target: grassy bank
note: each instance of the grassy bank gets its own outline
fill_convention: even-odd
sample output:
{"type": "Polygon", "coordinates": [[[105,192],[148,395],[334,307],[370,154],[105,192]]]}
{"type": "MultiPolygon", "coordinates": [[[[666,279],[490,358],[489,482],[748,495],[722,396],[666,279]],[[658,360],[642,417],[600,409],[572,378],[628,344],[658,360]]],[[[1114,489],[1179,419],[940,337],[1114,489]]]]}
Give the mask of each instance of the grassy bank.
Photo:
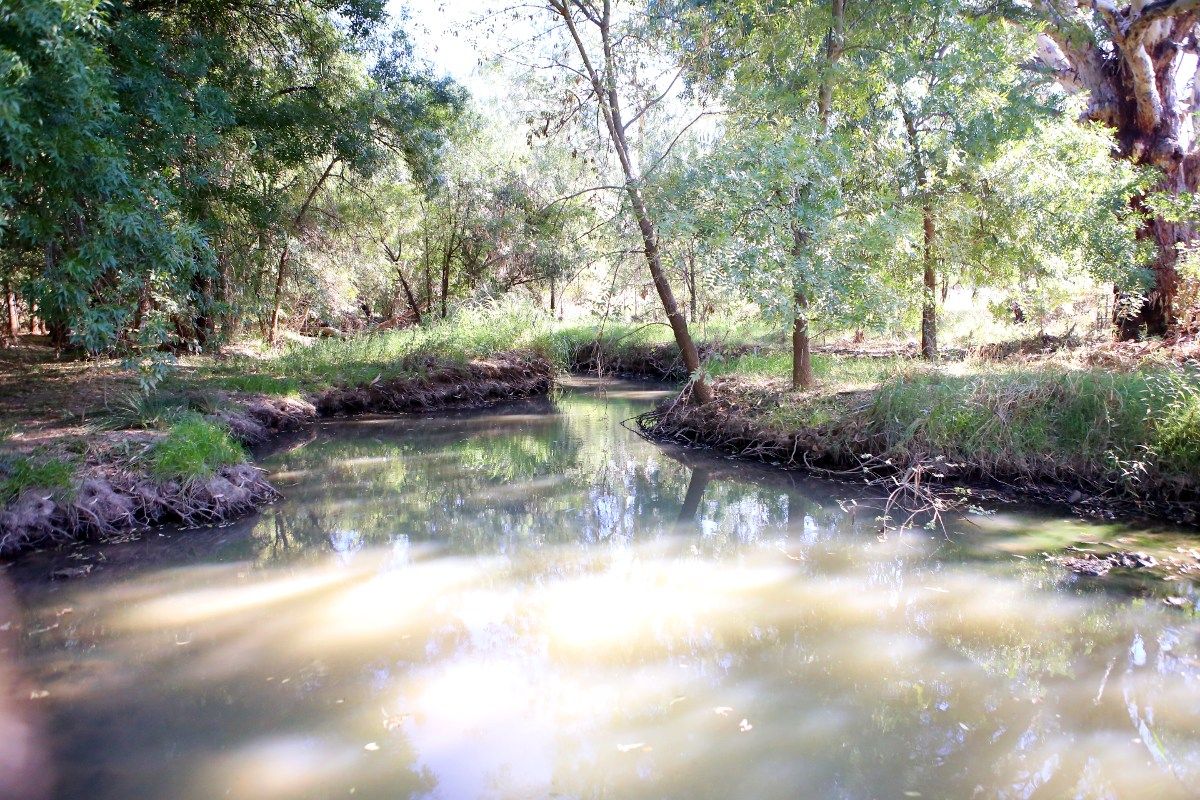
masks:
{"type": "Polygon", "coordinates": [[[246,446],[263,442],[276,433],[306,425],[321,416],[367,412],[398,412],[480,405],[549,391],[557,364],[568,360],[547,317],[501,309],[483,309],[425,327],[346,339],[326,339],[259,356],[187,358],[180,370],[147,394],[124,386],[100,408],[38,429],[36,436],[25,437],[15,423],[6,456],[0,457],[0,555],[170,521],[191,525],[211,524],[248,512],[277,494],[249,461],[246,446]]]}
{"type": "Polygon", "coordinates": [[[1051,498],[1056,487],[1080,502],[1115,500],[1187,522],[1196,522],[1200,498],[1200,374],[1194,370],[1157,367],[1115,372],[1056,362],[1020,365],[968,362],[938,369],[917,364],[868,365],[837,359],[824,370],[825,380],[814,392],[790,392],[773,362],[754,359],[725,371],[717,383],[720,401],[711,408],[678,408],[655,424],[652,434],[795,467],[818,465],[829,469],[900,473],[920,465],[927,476],[947,482],[1001,482],[1051,498]]]}
{"type": "MultiPolygon", "coordinates": [[[[687,378],[665,325],[562,326],[528,307],[482,307],[418,328],[298,343],[278,351],[185,359],[180,370],[147,396],[124,383],[100,407],[71,418],[55,438],[52,424],[33,437],[10,437],[18,446],[0,459],[0,551],[168,519],[200,524],[242,513],[275,493],[249,463],[246,447],[328,415],[475,406],[548,391],[556,372],[578,370],[682,381],[687,378]]],[[[796,393],[787,388],[791,362],[780,332],[757,326],[711,326],[701,344],[708,374],[717,383],[719,402],[705,407],[675,406],[674,414],[658,421],[654,434],[785,465],[902,470],[924,464],[930,476],[963,483],[981,479],[1082,489],[1090,496],[1171,502],[1173,519],[1194,521],[1175,510],[1200,499],[1200,382],[1197,371],[1163,365],[1120,371],[1092,368],[1066,357],[1010,362],[967,360],[936,366],[885,353],[814,353],[817,390],[796,393]]]]}
{"type": "Polygon", "coordinates": [[[524,352],[564,363],[563,340],[555,334],[552,320],[535,310],[502,307],[459,311],[447,320],[423,326],[340,339],[329,338],[292,346],[266,357],[231,357],[218,362],[204,361],[182,374],[175,386],[229,390],[276,395],[299,395],[336,387],[366,386],[374,382],[419,378],[428,373],[431,364],[460,365],[506,352],[524,352]]]}

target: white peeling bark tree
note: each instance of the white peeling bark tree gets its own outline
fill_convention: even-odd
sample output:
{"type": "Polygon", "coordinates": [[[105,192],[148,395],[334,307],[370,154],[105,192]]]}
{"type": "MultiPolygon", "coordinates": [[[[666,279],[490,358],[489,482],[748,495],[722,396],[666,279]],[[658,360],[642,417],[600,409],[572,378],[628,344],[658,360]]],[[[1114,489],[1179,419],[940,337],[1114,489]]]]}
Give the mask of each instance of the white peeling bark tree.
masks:
{"type": "Polygon", "coordinates": [[[623,179],[623,189],[640,233],[648,269],[671,328],[685,367],[692,376],[692,393],[695,400],[705,404],[713,399],[712,389],[703,378],[698,349],[690,333],[686,319],[680,309],[663,267],[657,228],[642,193],[643,178],[628,139],[628,129],[653,106],[646,105],[626,121],[619,89],[622,77],[618,49],[625,38],[614,34],[613,0],[547,0],[547,7],[563,24],[579,59],[579,68],[563,64],[557,66],[581,74],[590,88],[589,100],[595,104],[619,162],[623,179]]]}
{"type": "MultiPolygon", "coordinates": [[[[1138,0],[1124,5],[1111,0],[1039,0],[1034,5],[1046,22],[1037,55],[1067,89],[1089,93],[1085,119],[1105,124],[1115,132],[1121,158],[1159,169],[1163,175],[1156,190],[1172,195],[1196,190],[1197,166],[1200,161],[1193,118],[1200,103],[1200,83],[1196,83],[1200,0],[1138,0]]],[[[1181,250],[1196,241],[1195,226],[1172,221],[1149,213],[1138,237],[1152,245],[1154,282],[1140,308],[1113,316],[1119,336],[1124,339],[1137,337],[1143,328],[1151,335],[1165,335],[1175,321],[1174,301],[1179,281],[1178,266],[1181,250]]],[[[1144,210],[1145,198],[1133,199],[1138,210],[1144,210]]]]}

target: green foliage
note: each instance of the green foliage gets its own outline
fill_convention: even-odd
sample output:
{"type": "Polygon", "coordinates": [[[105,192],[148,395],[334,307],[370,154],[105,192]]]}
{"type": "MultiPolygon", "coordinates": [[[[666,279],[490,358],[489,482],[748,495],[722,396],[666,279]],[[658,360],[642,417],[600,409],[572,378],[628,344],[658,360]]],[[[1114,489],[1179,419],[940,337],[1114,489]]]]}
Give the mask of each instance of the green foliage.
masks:
{"type": "Polygon", "coordinates": [[[36,489],[61,492],[69,489],[77,464],[60,458],[46,458],[17,456],[0,460],[0,504],[9,502],[18,496],[27,489],[36,489]]]}
{"type": "Polygon", "coordinates": [[[181,5],[13,0],[0,11],[0,271],[46,321],[61,344],[69,337],[90,351],[190,349],[210,341],[219,315],[230,323],[241,310],[264,310],[264,267],[279,251],[312,184],[311,173],[333,162],[340,181],[368,178],[398,160],[419,183],[433,184],[445,131],[463,105],[461,89],[416,70],[404,35],[385,31],[382,7],[376,0],[276,0],[244,6],[206,0],[181,5]]]}
{"type": "MultiPolygon", "coordinates": [[[[848,357],[814,354],[812,358],[813,373],[823,386],[846,388],[850,387],[873,386],[900,371],[912,369],[912,360],[898,357],[873,358],[869,357],[848,357]]],[[[718,358],[709,369],[714,376],[745,376],[778,378],[791,377],[791,354],[781,351],[745,355],[726,360],[718,358]]]]}
{"type": "Polygon", "coordinates": [[[171,426],[165,438],[154,445],[148,456],[149,469],[156,477],[189,479],[208,477],[222,467],[242,463],[246,457],[244,449],[233,439],[225,428],[207,420],[198,414],[185,414],[171,426]]]}

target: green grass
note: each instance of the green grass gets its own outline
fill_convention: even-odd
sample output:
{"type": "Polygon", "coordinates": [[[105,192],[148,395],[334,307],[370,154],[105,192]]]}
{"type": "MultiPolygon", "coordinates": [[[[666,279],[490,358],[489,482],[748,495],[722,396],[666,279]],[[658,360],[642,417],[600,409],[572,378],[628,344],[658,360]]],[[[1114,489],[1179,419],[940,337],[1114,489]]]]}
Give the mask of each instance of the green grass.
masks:
{"type": "Polygon", "coordinates": [[[165,438],[154,446],[149,454],[149,468],[151,473],[160,478],[178,478],[189,479],[210,476],[221,467],[243,462],[246,458],[246,452],[230,435],[226,429],[205,419],[197,414],[189,414],[172,424],[165,438]]]}
{"type": "Polygon", "coordinates": [[[70,461],[59,458],[41,459],[21,456],[4,459],[0,464],[0,503],[7,503],[14,499],[27,489],[34,488],[51,491],[64,491],[69,489],[76,465],[70,461]]]}
{"type": "Polygon", "coordinates": [[[965,375],[909,374],[882,383],[869,410],[871,422],[891,448],[917,443],[949,458],[992,459],[1018,464],[1050,455],[1065,463],[1152,462],[1173,472],[1190,470],[1200,463],[1200,381],[1194,376],[1163,371],[1112,372],[1050,368],[965,375]]]}
{"type": "MultiPolygon", "coordinates": [[[[832,385],[842,389],[875,385],[900,371],[913,368],[914,361],[903,358],[891,358],[848,357],[819,354],[812,354],[812,364],[815,380],[827,390],[832,385]]],[[[734,375],[753,377],[780,378],[790,378],[792,367],[791,352],[779,351],[757,354],[749,354],[727,359],[716,359],[709,367],[710,374],[719,377],[734,375]]]]}
{"type": "Polygon", "coordinates": [[[418,327],[342,339],[321,339],[311,344],[293,346],[268,359],[235,358],[202,372],[200,383],[224,389],[276,395],[291,395],[338,386],[366,385],[373,381],[424,376],[428,359],[446,363],[462,363],[503,352],[522,350],[557,356],[551,319],[536,309],[524,309],[511,305],[462,310],[447,320],[418,327]]]}
{"type": "MultiPolygon", "coordinates": [[[[971,364],[941,370],[919,366],[884,377],[878,384],[850,392],[838,391],[850,377],[871,379],[869,367],[833,364],[824,372],[841,380],[804,395],[777,394],[773,403],[761,403],[763,423],[781,430],[830,425],[833,437],[840,431],[869,433],[876,449],[892,457],[938,457],[985,471],[1046,476],[1055,470],[1076,471],[1083,476],[1118,475],[1129,490],[1164,483],[1200,488],[1200,372],[1161,368],[1119,373],[1054,364],[1034,368],[971,364]]],[[[754,361],[738,374],[778,374],[779,366],[770,361],[758,372],[759,362],[754,361]]]]}

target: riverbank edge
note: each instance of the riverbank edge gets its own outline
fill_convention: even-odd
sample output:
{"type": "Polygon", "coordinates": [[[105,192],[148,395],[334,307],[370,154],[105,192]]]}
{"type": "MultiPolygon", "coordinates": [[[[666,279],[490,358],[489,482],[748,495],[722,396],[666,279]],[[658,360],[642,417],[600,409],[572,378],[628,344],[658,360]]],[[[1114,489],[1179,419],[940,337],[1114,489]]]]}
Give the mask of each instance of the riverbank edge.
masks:
{"type": "MultiPolygon", "coordinates": [[[[252,513],[281,497],[252,460],[222,467],[205,477],[158,479],[119,458],[120,446],[108,448],[102,460],[79,467],[72,477],[69,492],[29,487],[0,509],[0,559],[10,560],[28,552],[123,534],[172,523],[191,527],[225,523],[252,513]]],[[[246,448],[261,447],[279,435],[300,430],[325,419],[371,413],[398,414],[487,407],[498,403],[544,395],[552,389],[558,369],[548,357],[531,352],[513,351],[458,364],[427,358],[424,377],[377,381],[361,386],[335,387],[297,397],[245,394],[224,396],[221,407],[204,418],[227,429],[233,439],[246,448]]],[[[117,432],[133,441],[137,432],[117,432]]]]}
{"type": "Polygon", "coordinates": [[[702,450],[827,479],[874,484],[895,503],[894,512],[902,517],[964,508],[976,502],[1031,503],[1067,509],[1081,517],[1096,520],[1142,519],[1200,528],[1200,487],[1192,486],[1180,491],[1177,498],[1153,499],[1137,496],[1120,487],[1104,467],[1041,463],[1026,470],[1005,472],[994,465],[960,458],[956,464],[928,453],[899,453],[890,449],[859,420],[847,415],[817,426],[778,427],[762,421],[759,408],[744,402],[737,379],[715,381],[716,400],[704,406],[689,402],[687,390],[634,419],[638,433],[652,442],[702,450]]]}

